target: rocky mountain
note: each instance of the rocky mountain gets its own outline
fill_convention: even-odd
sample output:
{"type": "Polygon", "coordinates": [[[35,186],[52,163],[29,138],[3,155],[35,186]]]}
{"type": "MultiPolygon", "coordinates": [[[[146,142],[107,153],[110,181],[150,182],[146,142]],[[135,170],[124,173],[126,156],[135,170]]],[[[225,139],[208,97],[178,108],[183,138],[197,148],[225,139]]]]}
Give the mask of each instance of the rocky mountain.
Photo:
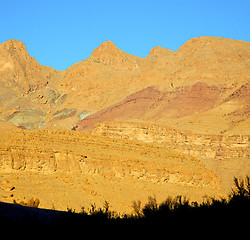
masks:
{"type": "MultiPolygon", "coordinates": [[[[15,40],[8,40],[0,45],[1,60],[0,73],[1,88],[9,88],[16,89],[20,91],[20,93],[28,93],[39,89],[47,85],[48,83],[47,79],[52,72],[55,72],[55,70],[49,67],[43,66],[38,63],[35,58],[31,57],[28,53],[25,46],[22,42],[15,40]]],[[[1,102],[1,106],[2,104],[5,102],[1,102]]]]}
{"type": "Polygon", "coordinates": [[[31,57],[28,53],[25,46],[22,42],[15,40],[10,40],[0,44],[0,121],[4,122],[8,122],[18,127],[27,128],[37,128],[38,124],[46,120],[46,113],[41,105],[42,101],[34,101],[33,96],[39,94],[39,91],[44,91],[47,87],[49,83],[49,79],[57,73],[57,71],[50,67],[40,65],[35,58],[31,57]]]}
{"type": "Polygon", "coordinates": [[[87,205],[87,200],[103,202],[105,197],[112,199],[113,206],[120,211],[128,208],[134,197],[146,200],[148,196],[156,193],[163,201],[166,194],[188,194],[192,199],[199,198],[206,194],[225,194],[231,185],[233,176],[241,176],[250,173],[249,155],[250,109],[250,43],[242,41],[216,37],[199,37],[188,41],[175,52],[158,46],[150,50],[149,55],[145,58],[134,56],[119,49],[110,41],[105,42],[93,51],[90,57],[73,65],[64,71],[57,71],[50,67],[40,65],[26,50],[24,43],[16,40],[10,40],[0,44],[0,173],[0,200],[10,200],[24,201],[25,197],[40,197],[41,206],[49,207],[52,198],[57,208],[65,210],[67,206],[76,206],[80,209],[80,195],[87,205]],[[40,129],[30,131],[24,129],[40,129]]]}
{"type": "MultiPolygon", "coordinates": [[[[180,113],[180,106],[191,86],[199,82],[206,84],[210,88],[220,89],[216,97],[217,105],[225,100],[235,91],[249,82],[249,47],[249,43],[230,39],[210,37],[202,37],[192,39],[186,43],[175,52],[158,46],[152,49],[146,58],[142,58],[128,54],[117,48],[111,41],[105,42],[92,52],[90,57],[72,66],[64,71],[57,71],[49,67],[42,66],[28,54],[24,44],[19,41],[13,40],[6,41],[0,45],[0,60],[1,64],[0,73],[1,88],[0,103],[1,112],[0,120],[11,123],[18,127],[31,129],[44,127],[49,129],[60,128],[72,129],[81,118],[123,101],[131,95],[154,85],[164,95],[164,99],[171,99],[165,95],[184,95],[182,100],[170,101],[169,106],[175,111],[179,112],[179,118],[198,111],[194,109],[188,114],[180,113]]],[[[164,114],[160,114],[153,119],[162,118],[164,114]]],[[[175,114],[171,117],[170,110],[165,115],[172,118],[175,114]]]]}
{"type": "Polygon", "coordinates": [[[109,41],[107,41],[102,44],[92,52],[90,59],[92,61],[96,63],[100,63],[106,65],[118,65],[123,68],[126,67],[138,67],[138,65],[142,60],[142,58],[126,53],[123,51],[117,48],[113,42],[109,41]]]}

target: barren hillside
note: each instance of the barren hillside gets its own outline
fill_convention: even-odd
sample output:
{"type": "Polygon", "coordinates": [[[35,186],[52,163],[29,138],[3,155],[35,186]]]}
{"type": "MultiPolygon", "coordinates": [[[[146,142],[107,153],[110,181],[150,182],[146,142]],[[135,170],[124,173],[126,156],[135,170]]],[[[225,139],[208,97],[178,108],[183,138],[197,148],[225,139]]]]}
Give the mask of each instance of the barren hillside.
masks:
{"type": "MultiPolygon", "coordinates": [[[[198,81],[207,85],[209,89],[218,89],[216,97],[212,102],[217,101],[212,107],[219,105],[218,99],[221,103],[235,91],[249,82],[250,70],[249,58],[250,54],[250,44],[247,42],[215,37],[202,37],[192,39],[186,43],[175,52],[161,47],[154,47],[146,58],[137,57],[126,53],[116,47],[111,41],[105,42],[95,49],[89,58],[75,64],[66,70],[58,72],[51,68],[41,65],[29,55],[23,43],[15,40],[10,40],[0,44],[0,74],[1,78],[0,101],[0,120],[9,122],[22,128],[33,129],[44,127],[50,129],[58,129],[62,128],[71,129],[81,118],[122,101],[133,94],[151,86],[157,86],[159,91],[169,94],[184,94],[183,98],[169,104],[170,108],[175,112],[180,110],[181,101],[185,101],[185,96],[190,90],[191,85],[197,86],[198,81]]],[[[179,112],[180,116],[193,114],[197,109],[197,103],[195,108],[190,110],[187,114],[179,112]]],[[[210,90],[205,93],[206,87],[199,95],[210,94],[210,90]]],[[[239,100],[233,101],[231,105],[238,104],[239,100]]],[[[196,100],[200,90],[197,89],[196,100]]],[[[167,116],[171,116],[168,110],[167,116]]],[[[241,101],[238,107],[241,108],[241,101]]]]}
{"type": "Polygon", "coordinates": [[[112,208],[121,212],[130,211],[131,200],[146,200],[149,195],[155,194],[161,202],[169,195],[184,194],[195,200],[201,200],[204,195],[224,195],[230,189],[233,176],[250,175],[249,148],[250,122],[249,118],[250,94],[249,90],[250,66],[250,46],[248,42],[216,37],[199,37],[188,41],[175,52],[158,46],[150,50],[146,58],[134,56],[118,49],[112,41],[105,42],[93,51],[90,57],[73,65],[64,71],[57,71],[50,67],[40,65],[27,51],[24,43],[16,40],[10,40],[0,44],[0,193],[0,201],[25,201],[32,197],[39,197],[42,207],[62,209],[69,207],[80,209],[82,205],[88,206],[92,203],[103,204],[104,200],[110,201],[112,208]]]}

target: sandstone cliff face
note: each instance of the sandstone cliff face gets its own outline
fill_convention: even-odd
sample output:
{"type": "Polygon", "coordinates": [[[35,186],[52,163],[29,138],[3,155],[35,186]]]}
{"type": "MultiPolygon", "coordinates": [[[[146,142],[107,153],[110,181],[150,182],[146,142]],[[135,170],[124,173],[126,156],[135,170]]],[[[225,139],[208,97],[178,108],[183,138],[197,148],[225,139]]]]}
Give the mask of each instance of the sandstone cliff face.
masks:
{"type": "Polygon", "coordinates": [[[150,124],[123,122],[107,122],[98,124],[91,133],[96,135],[113,137],[114,138],[122,138],[132,140],[138,140],[143,142],[166,143],[170,147],[181,152],[201,158],[213,158],[217,159],[238,158],[249,158],[249,135],[234,135],[232,136],[224,135],[194,134],[190,132],[182,132],[177,130],[162,126],[150,124]]]}
{"type": "Polygon", "coordinates": [[[232,135],[234,136],[227,135],[195,134],[190,132],[178,131],[177,130],[162,126],[150,124],[123,122],[106,122],[98,124],[92,131],[92,134],[99,136],[106,136],[114,138],[153,143],[157,143],[166,146],[166,147],[198,158],[210,169],[214,171],[223,181],[223,187],[229,190],[231,186],[231,179],[238,174],[242,176],[250,173],[250,164],[249,160],[250,154],[250,135],[232,135]]]}
{"type": "MultiPolygon", "coordinates": [[[[1,141],[0,170],[8,172],[17,170],[21,171],[25,170],[39,172],[47,172],[52,173],[57,171],[70,172],[85,172],[105,174],[115,174],[118,178],[127,175],[134,175],[143,179],[153,179],[157,182],[161,182],[168,181],[168,173],[164,179],[164,174],[166,167],[176,165],[177,169],[174,167],[168,170],[178,172],[180,180],[184,184],[193,184],[198,186],[201,184],[216,185],[213,178],[202,181],[189,180],[185,183],[185,177],[188,177],[188,169],[196,168],[202,170],[202,164],[194,158],[166,150],[158,146],[113,140],[111,139],[94,137],[85,134],[65,131],[3,131],[1,141]],[[154,164],[153,161],[157,161],[157,168],[154,164]],[[184,166],[177,167],[178,163],[184,166]],[[170,160],[166,160],[166,155],[170,160]],[[185,176],[181,176],[182,171],[185,176]],[[125,153],[128,149],[130,152],[125,153]]],[[[207,172],[208,176],[213,173],[207,172]]],[[[200,178],[202,176],[197,172],[200,178]]]]}
{"type": "Polygon", "coordinates": [[[60,209],[64,209],[72,203],[80,209],[82,203],[90,204],[89,199],[96,203],[111,199],[113,206],[120,211],[124,211],[130,207],[132,201],[138,198],[144,200],[150,195],[156,194],[162,201],[169,194],[182,194],[187,193],[193,199],[202,199],[202,195],[221,193],[220,179],[200,161],[196,158],[170,150],[164,146],[93,136],[88,134],[71,131],[30,130],[22,131],[1,131],[0,148],[0,200],[9,201],[31,197],[38,197],[43,207],[51,207],[51,201],[56,202],[60,209]],[[13,186],[15,190],[6,190],[5,183],[1,184],[1,180],[13,186]],[[45,184],[37,184],[41,182],[45,184]]]}

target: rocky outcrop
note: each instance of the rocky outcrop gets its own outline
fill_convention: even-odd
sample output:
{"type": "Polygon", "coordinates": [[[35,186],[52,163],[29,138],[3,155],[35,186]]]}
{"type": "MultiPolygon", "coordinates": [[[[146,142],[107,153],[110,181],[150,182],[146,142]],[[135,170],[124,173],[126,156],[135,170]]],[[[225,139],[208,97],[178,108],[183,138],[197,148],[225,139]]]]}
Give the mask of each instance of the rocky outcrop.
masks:
{"type": "Polygon", "coordinates": [[[24,110],[18,111],[18,110],[14,112],[6,118],[7,121],[20,128],[27,129],[31,129],[38,128],[38,125],[43,122],[45,121],[46,117],[45,113],[42,110],[38,109],[27,109],[29,110],[24,110]]]}
{"type": "Polygon", "coordinates": [[[40,89],[48,84],[48,76],[51,74],[56,72],[54,69],[49,67],[40,65],[37,60],[29,55],[23,42],[12,39],[0,44],[0,50],[1,54],[0,61],[0,78],[1,88],[5,87],[8,88],[12,87],[17,89],[22,93],[27,93],[36,90],[40,89]]]}
{"type": "Polygon", "coordinates": [[[151,124],[120,122],[106,122],[98,124],[92,131],[92,134],[100,136],[107,136],[113,138],[144,142],[152,143],[156,143],[179,152],[194,156],[202,161],[205,165],[208,168],[215,172],[221,178],[223,187],[229,191],[232,185],[232,180],[234,176],[240,176],[249,175],[250,171],[250,165],[249,161],[250,155],[250,135],[222,135],[196,134],[189,132],[178,131],[167,127],[151,124]]]}
{"type": "Polygon", "coordinates": [[[114,178],[133,177],[137,179],[151,181],[161,183],[170,182],[180,184],[196,186],[209,186],[216,187],[218,180],[213,173],[205,169],[203,165],[196,159],[187,155],[180,154],[167,150],[158,146],[119,141],[106,138],[93,137],[82,133],[63,131],[13,131],[9,132],[3,132],[1,140],[0,151],[0,171],[8,172],[15,171],[29,171],[51,173],[58,171],[76,173],[99,174],[105,176],[113,176],[114,178]]]}
{"type": "Polygon", "coordinates": [[[161,202],[169,195],[187,194],[193,200],[202,200],[203,195],[225,194],[220,185],[221,180],[214,172],[206,168],[204,164],[196,158],[188,155],[179,153],[160,145],[100,137],[80,132],[57,130],[15,130],[13,131],[1,131],[0,146],[0,201],[9,202],[15,201],[20,202],[32,198],[39,198],[42,207],[61,209],[66,210],[67,206],[76,208],[80,211],[82,206],[88,206],[92,203],[96,203],[101,207],[105,199],[111,203],[112,208],[121,212],[130,210],[132,201],[138,199],[146,202],[148,195],[156,195],[161,202]]]}
{"type": "Polygon", "coordinates": [[[250,158],[249,146],[250,135],[236,135],[232,136],[224,135],[194,134],[190,132],[182,132],[177,130],[162,126],[152,124],[117,122],[104,122],[106,123],[101,123],[96,126],[91,133],[100,136],[106,136],[114,138],[121,138],[131,140],[136,140],[144,142],[151,142],[163,144],[167,144],[171,148],[179,151],[188,154],[201,158],[214,158],[218,159],[227,158],[250,158]]]}
{"type": "Polygon", "coordinates": [[[102,43],[99,47],[94,50],[91,55],[90,60],[96,63],[100,63],[106,65],[121,65],[128,67],[132,67],[138,68],[138,64],[144,59],[133,55],[131,55],[117,48],[113,42],[109,41],[106,42],[102,43]]]}

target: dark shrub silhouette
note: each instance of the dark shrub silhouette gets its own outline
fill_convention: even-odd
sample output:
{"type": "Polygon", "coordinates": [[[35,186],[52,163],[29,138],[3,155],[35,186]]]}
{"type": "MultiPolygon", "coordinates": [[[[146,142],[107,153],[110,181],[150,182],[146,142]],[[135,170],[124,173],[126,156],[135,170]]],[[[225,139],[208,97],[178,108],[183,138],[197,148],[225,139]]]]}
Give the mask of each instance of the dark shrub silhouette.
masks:
{"type": "MultiPolygon", "coordinates": [[[[87,211],[82,207],[82,212],[76,213],[72,209],[68,209],[68,211],[60,214],[53,226],[53,227],[66,228],[83,228],[92,225],[96,226],[102,224],[156,224],[163,225],[169,228],[172,226],[206,227],[207,226],[232,226],[242,232],[243,227],[248,223],[250,214],[250,180],[248,176],[244,179],[233,178],[235,186],[231,191],[227,198],[216,199],[213,197],[207,197],[202,203],[192,202],[190,203],[186,197],[181,196],[173,197],[169,197],[163,202],[158,204],[155,196],[150,196],[147,203],[142,207],[141,201],[133,201],[132,206],[134,213],[130,215],[125,214],[123,215],[118,214],[110,209],[109,202],[105,201],[102,208],[97,208],[94,203],[87,211]]],[[[38,201],[31,199],[26,206],[29,205],[38,206],[38,201]]],[[[29,221],[25,221],[21,224],[30,223],[29,221]]],[[[8,224],[8,221],[5,218],[4,222],[8,224]]],[[[39,226],[39,220],[35,223],[39,226]]],[[[11,222],[12,225],[16,223],[11,222]]]]}
{"type": "Polygon", "coordinates": [[[38,198],[34,199],[33,196],[31,199],[26,202],[22,201],[18,203],[14,198],[13,203],[15,204],[19,204],[23,206],[33,207],[38,208],[39,204],[40,204],[40,200],[38,198]]]}

